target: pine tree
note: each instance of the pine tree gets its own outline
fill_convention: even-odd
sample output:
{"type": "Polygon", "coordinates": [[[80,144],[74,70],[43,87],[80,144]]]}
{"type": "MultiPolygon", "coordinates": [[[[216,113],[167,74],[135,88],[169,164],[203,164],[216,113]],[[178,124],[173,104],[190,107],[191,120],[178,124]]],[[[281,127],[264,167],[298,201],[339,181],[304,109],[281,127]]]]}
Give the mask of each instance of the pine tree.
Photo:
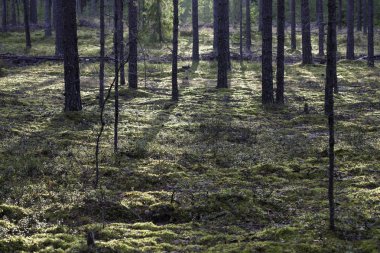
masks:
{"type": "Polygon", "coordinates": [[[297,46],[296,31],[296,0],[290,0],[291,7],[290,5],[291,13],[291,46],[292,50],[296,50],[297,46]]]}
{"type": "Polygon", "coordinates": [[[2,30],[3,32],[7,32],[7,0],[2,0],[2,30]]]}
{"type": "Polygon", "coordinates": [[[349,60],[353,60],[355,59],[354,46],[355,42],[354,41],[354,0],[347,0],[347,45],[346,58],[349,60]]]}
{"type": "Polygon", "coordinates": [[[324,46],[325,40],[324,42],[325,37],[324,24],[324,1],[322,0],[317,0],[317,14],[319,33],[318,31],[319,37],[318,43],[319,47],[319,56],[324,56],[324,46]]]}
{"type": "Polygon", "coordinates": [[[55,55],[58,56],[63,56],[64,53],[63,44],[63,0],[53,0],[53,10],[55,29],[55,55]]]}
{"type": "Polygon", "coordinates": [[[311,39],[310,17],[309,1],[310,0],[301,0],[301,9],[302,29],[302,63],[305,64],[312,64],[313,62],[311,39]]]}
{"type": "Polygon", "coordinates": [[[173,0],[173,43],[172,64],[172,99],[173,101],[177,101],[179,97],[178,84],[177,76],[178,74],[178,65],[177,61],[178,55],[178,28],[179,24],[178,11],[178,0],[173,0]]]}
{"type": "Polygon", "coordinates": [[[104,102],[104,77],[105,61],[104,56],[105,58],[105,9],[104,0],[100,0],[99,6],[100,16],[100,56],[99,77],[99,103],[100,107],[102,107],[104,102]]]}
{"type": "Polygon", "coordinates": [[[272,55],[272,0],[264,0],[262,7],[263,24],[262,31],[262,104],[271,104],[274,102],[273,91],[273,78],[272,55]]]}
{"type": "Polygon", "coordinates": [[[218,17],[218,69],[217,88],[228,88],[228,79],[229,57],[229,4],[228,0],[219,0],[217,9],[218,17]]]}
{"type": "Polygon", "coordinates": [[[29,49],[32,47],[31,42],[30,30],[29,19],[29,1],[27,0],[23,0],[24,14],[24,25],[25,29],[26,43],[26,48],[29,49]]]}
{"type": "Polygon", "coordinates": [[[44,0],[45,18],[45,37],[51,37],[52,35],[52,31],[51,14],[51,8],[52,4],[51,0],[44,0]]]}
{"type": "Polygon", "coordinates": [[[284,56],[285,34],[285,1],[283,0],[277,0],[277,66],[276,79],[277,83],[276,96],[276,103],[279,104],[284,104],[284,56]]]}
{"type": "Polygon", "coordinates": [[[193,44],[192,59],[194,62],[198,62],[199,60],[199,33],[198,14],[198,0],[192,0],[192,19],[193,37],[193,44]]]}
{"type": "Polygon", "coordinates": [[[138,87],[138,73],[137,75],[138,67],[137,61],[138,55],[138,17],[137,0],[129,0],[128,16],[129,24],[129,60],[128,77],[129,87],[135,89],[139,88],[138,87]]]}
{"type": "Polygon", "coordinates": [[[374,5],[373,0],[367,0],[368,2],[368,65],[369,67],[373,67],[375,66],[374,63],[374,5]]]}
{"type": "Polygon", "coordinates": [[[251,37],[251,5],[250,0],[245,0],[246,4],[246,49],[249,54],[251,51],[252,38],[251,37]]]}

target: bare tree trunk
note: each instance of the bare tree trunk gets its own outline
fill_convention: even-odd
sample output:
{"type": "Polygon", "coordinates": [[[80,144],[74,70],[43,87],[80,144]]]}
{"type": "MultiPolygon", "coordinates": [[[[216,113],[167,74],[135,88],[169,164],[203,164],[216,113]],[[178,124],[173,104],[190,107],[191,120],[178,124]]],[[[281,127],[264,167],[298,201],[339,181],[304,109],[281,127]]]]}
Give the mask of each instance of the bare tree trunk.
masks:
{"type": "Polygon", "coordinates": [[[76,11],[75,1],[63,1],[63,28],[64,38],[63,42],[64,46],[64,62],[65,96],[65,111],[82,111],[82,105],[80,91],[80,84],[79,61],[77,38],[76,11]]]}
{"type": "Polygon", "coordinates": [[[3,32],[7,32],[7,0],[2,0],[2,30],[3,32]]]}
{"type": "Polygon", "coordinates": [[[12,0],[11,3],[11,24],[14,26],[18,25],[17,24],[16,6],[16,0],[12,0]]]}
{"type": "Polygon", "coordinates": [[[375,66],[374,63],[374,5],[373,0],[367,0],[368,2],[368,65],[369,67],[373,67],[375,66]]]}
{"type": "MultiPolygon", "coordinates": [[[[119,59],[120,63],[122,63],[124,62],[124,27],[123,20],[124,8],[124,4],[123,0],[119,3],[119,8],[117,9],[118,13],[118,33],[117,31],[118,37],[118,43],[119,47],[118,49],[119,55],[119,59]]],[[[122,85],[122,86],[126,84],[125,77],[125,69],[124,64],[121,64],[120,67],[119,73],[120,75],[120,85],[122,85]]]]}
{"type": "Polygon", "coordinates": [[[274,100],[273,91],[273,78],[272,55],[272,0],[264,0],[262,8],[263,21],[262,38],[262,104],[273,104],[274,100]]]}
{"type": "Polygon", "coordinates": [[[331,230],[335,230],[335,214],[334,191],[334,180],[335,158],[335,154],[334,150],[335,142],[334,119],[334,98],[333,89],[336,85],[335,82],[337,81],[336,60],[337,43],[336,36],[336,0],[328,0],[328,8],[329,12],[328,23],[327,55],[326,78],[326,112],[328,116],[329,138],[329,168],[328,172],[329,176],[328,190],[329,210],[329,227],[331,230]]]}
{"type": "Polygon", "coordinates": [[[292,50],[296,50],[297,46],[296,31],[296,1],[294,0],[290,0],[291,2],[291,37],[291,46],[292,50]]]}
{"type": "Polygon", "coordinates": [[[343,29],[342,28],[342,24],[343,10],[342,1],[344,0],[338,0],[339,5],[338,8],[338,22],[339,30],[343,29]]]}
{"type": "Polygon", "coordinates": [[[277,0],[277,56],[277,66],[276,79],[277,83],[276,96],[276,103],[279,104],[284,104],[284,57],[285,35],[285,1],[283,0],[277,0]]]}
{"type": "Polygon", "coordinates": [[[362,0],[357,0],[358,5],[357,6],[357,31],[362,31],[362,17],[363,19],[362,12],[362,0]]]}
{"type": "Polygon", "coordinates": [[[159,42],[163,42],[164,40],[164,38],[162,28],[162,13],[161,4],[161,0],[156,0],[157,8],[158,27],[158,30],[159,42]]]}
{"type": "Polygon", "coordinates": [[[104,0],[100,0],[100,9],[99,7],[100,13],[100,56],[99,77],[99,103],[100,107],[102,107],[104,102],[104,77],[105,61],[104,56],[105,58],[105,11],[104,0]]]}
{"type": "Polygon", "coordinates": [[[178,85],[177,75],[178,71],[177,61],[178,53],[178,28],[179,24],[178,11],[178,0],[173,0],[173,9],[174,7],[173,14],[174,12],[173,19],[173,43],[172,64],[172,100],[174,101],[178,101],[179,96],[178,85]]]}
{"type": "Polygon", "coordinates": [[[120,43],[119,37],[121,37],[117,34],[121,31],[119,30],[120,26],[119,23],[121,18],[120,15],[120,10],[122,7],[122,0],[114,0],[114,48],[115,58],[114,62],[115,80],[115,92],[114,96],[115,100],[114,107],[115,112],[114,115],[114,153],[118,153],[118,134],[119,112],[119,70],[120,66],[119,59],[120,61],[119,51],[120,47],[119,43],[120,43]]]}
{"type": "Polygon", "coordinates": [[[29,49],[32,47],[31,42],[30,30],[29,19],[29,1],[27,0],[23,0],[24,10],[24,25],[25,29],[26,43],[26,48],[29,49]]]}
{"type": "Polygon", "coordinates": [[[138,66],[137,62],[138,52],[138,40],[137,42],[138,36],[137,38],[138,32],[138,16],[137,1],[135,0],[129,0],[128,16],[129,22],[129,67],[128,72],[129,88],[137,89],[138,87],[138,66]]]}
{"type": "Polygon", "coordinates": [[[240,31],[239,36],[239,45],[240,61],[244,60],[243,59],[243,0],[239,0],[239,27],[240,31]]]}
{"type": "Polygon", "coordinates": [[[218,0],[213,0],[213,45],[214,53],[217,54],[218,50],[218,0]]]}
{"type": "Polygon", "coordinates": [[[51,8],[52,4],[51,0],[44,0],[45,18],[45,37],[50,37],[52,36],[52,32],[51,15],[51,8]]]}
{"type": "Polygon", "coordinates": [[[38,23],[37,6],[37,0],[30,0],[30,21],[32,24],[36,24],[38,23]]]}
{"type": "Polygon", "coordinates": [[[63,56],[64,53],[63,44],[63,0],[53,0],[53,6],[55,30],[55,55],[58,56],[63,56]]]}
{"type": "Polygon", "coordinates": [[[301,0],[301,8],[302,28],[302,63],[305,64],[312,64],[313,62],[312,50],[311,41],[310,19],[310,17],[309,0],[301,0]]]}
{"type": "Polygon", "coordinates": [[[368,33],[368,14],[369,16],[368,9],[368,0],[362,0],[363,3],[362,4],[363,21],[363,33],[366,34],[368,33]]]}
{"type": "Polygon", "coordinates": [[[192,58],[193,62],[198,62],[199,60],[199,33],[198,14],[198,0],[192,0],[192,19],[193,37],[193,45],[192,58]]]}
{"type": "Polygon", "coordinates": [[[218,12],[217,10],[218,16],[218,69],[217,88],[228,88],[228,79],[229,57],[229,11],[228,13],[229,8],[229,4],[228,0],[219,0],[218,3],[218,12]]]}
{"type": "Polygon", "coordinates": [[[355,48],[354,33],[354,0],[347,0],[347,47],[346,58],[349,60],[353,60],[355,59],[354,46],[355,48]]]}
{"type": "Polygon", "coordinates": [[[258,27],[260,32],[262,32],[263,28],[263,1],[266,1],[264,0],[258,0],[258,6],[259,4],[258,9],[259,9],[258,24],[259,26],[258,27]]]}
{"type": "Polygon", "coordinates": [[[317,15],[319,31],[319,39],[318,43],[319,47],[319,56],[324,56],[324,41],[325,37],[324,24],[324,4],[323,0],[317,0],[317,15]]]}
{"type": "Polygon", "coordinates": [[[246,4],[246,49],[249,54],[251,51],[251,46],[252,42],[251,35],[251,5],[250,0],[245,0],[246,4]]]}

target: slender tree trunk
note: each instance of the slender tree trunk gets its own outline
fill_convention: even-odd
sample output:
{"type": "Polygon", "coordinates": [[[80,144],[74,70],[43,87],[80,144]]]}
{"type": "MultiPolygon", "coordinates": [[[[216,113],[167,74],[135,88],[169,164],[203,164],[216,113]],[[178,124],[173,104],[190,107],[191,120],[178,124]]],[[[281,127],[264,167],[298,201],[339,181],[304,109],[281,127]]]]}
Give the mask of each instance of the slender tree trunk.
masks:
{"type": "Polygon", "coordinates": [[[11,24],[14,26],[18,25],[17,24],[16,6],[16,0],[12,0],[11,3],[11,24]]]}
{"type": "Polygon", "coordinates": [[[342,28],[343,11],[343,5],[342,1],[344,0],[338,0],[338,25],[339,28],[337,29],[341,30],[342,28]]]}
{"type": "Polygon", "coordinates": [[[317,0],[317,15],[319,31],[319,42],[318,40],[319,48],[319,56],[324,56],[325,31],[324,30],[324,1],[322,0],[317,0]]]}
{"type": "Polygon", "coordinates": [[[218,44],[218,0],[213,0],[213,45],[214,53],[217,54],[218,44]]]}
{"type": "Polygon", "coordinates": [[[37,0],[30,0],[30,21],[32,24],[36,24],[38,23],[37,6],[37,0]]]}
{"type": "Polygon", "coordinates": [[[310,17],[309,1],[310,0],[301,0],[301,7],[302,27],[302,63],[305,64],[312,64],[313,62],[312,50],[311,41],[310,17]]]}
{"type": "Polygon", "coordinates": [[[368,30],[368,13],[369,15],[368,10],[368,0],[362,0],[362,5],[363,21],[363,33],[366,34],[367,34],[368,30]]]}
{"type": "Polygon", "coordinates": [[[3,32],[7,32],[7,0],[2,0],[2,30],[3,32]]]}
{"type": "Polygon", "coordinates": [[[75,5],[75,1],[63,1],[63,24],[64,38],[63,42],[64,48],[64,68],[65,90],[65,111],[81,111],[82,107],[80,91],[80,84],[79,61],[77,38],[76,11],[75,5]]]}
{"type": "Polygon", "coordinates": [[[192,0],[192,18],[193,36],[193,45],[192,58],[193,62],[198,62],[199,60],[199,33],[198,14],[198,0],[192,0]]]}
{"type": "Polygon", "coordinates": [[[355,48],[354,41],[354,0],[347,0],[347,47],[346,58],[349,60],[353,60],[355,59],[354,46],[355,48]]]}
{"type": "Polygon", "coordinates": [[[25,29],[26,43],[26,48],[29,49],[32,47],[31,42],[30,30],[29,19],[29,1],[27,0],[23,0],[24,12],[24,25],[25,29]]]}
{"type": "Polygon", "coordinates": [[[114,0],[114,48],[115,58],[114,62],[115,80],[115,91],[114,98],[115,98],[114,109],[114,153],[118,153],[118,134],[119,112],[119,70],[120,66],[119,59],[120,61],[119,51],[120,47],[119,43],[120,43],[119,37],[121,37],[117,34],[121,31],[119,30],[120,26],[119,24],[121,17],[119,16],[120,14],[120,10],[122,7],[122,0],[114,0]]]}
{"type": "Polygon", "coordinates": [[[105,11],[104,0],[100,0],[100,9],[99,7],[100,13],[100,56],[99,77],[99,103],[100,107],[102,107],[104,102],[104,77],[105,61],[104,56],[105,58],[105,11]]]}
{"type": "Polygon", "coordinates": [[[251,46],[252,42],[251,35],[251,5],[250,0],[245,0],[246,6],[246,49],[248,53],[251,53],[251,46]]]}
{"type": "Polygon", "coordinates": [[[362,31],[362,20],[363,16],[362,15],[362,0],[357,0],[358,5],[357,6],[357,29],[358,31],[362,31]]]}
{"type": "Polygon", "coordinates": [[[52,32],[51,15],[51,8],[52,4],[51,0],[44,0],[45,18],[45,37],[50,37],[52,36],[52,32]]]}
{"type": "Polygon", "coordinates": [[[96,17],[97,4],[96,0],[91,0],[91,12],[90,16],[94,17],[95,15],[96,17]]]}
{"type": "Polygon", "coordinates": [[[262,102],[265,106],[265,104],[271,104],[274,102],[273,91],[273,78],[272,55],[272,0],[264,0],[262,8],[263,21],[262,38],[262,102]]]}
{"type": "Polygon", "coordinates": [[[258,4],[259,14],[258,19],[259,31],[262,32],[263,28],[263,1],[265,2],[266,0],[258,0],[258,4]]]}
{"type": "Polygon", "coordinates": [[[122,85],[122,86],[126,84],[125,77],[124,55],[124,27],[123,20],[124,8],[124,4],[123,0],[119,3],[119,8],[116,10],[119,12],[118,15],[118,30],[117,35],[118,33],[118,38],[119,42],[118,43],[119,47],[118,52],[119,52],[120,70],[119,72],[120,76],[120,85],[122,85]]]}
{"type": "Polygon", "coordinates": [[[243,0],[239,0],[239,12],[240,10],[239,15],[239,27],[240,31],[239,38],[239,45],[240,61],[244,60],[243,59],[243,0]]]}
{"type": "Polygon", "coordinates": [[[178,84],[177,76],[178,70],[177,64],[178,52],[178,28],[179,24],[178,11],[178,0],[173,0],[173,14],[174,12],[173,19],[173,41],[172,66],[172,99],[173,101],[177,101],[179,97],[178,84]]]}
{"type": "Polygon", "coordinates": [[[276,96],[276,103],[279,104],[284,104],[284,57],[285,35],[285,1],[283,0],[277,0],[277,68],[276,79],[277,83],[276,96]]]}
{"type": "Polygon", "coordinates": [[[128,74],[129,88],[137,89],[138,87],[138,66],[137,62],[138,52],[138,17],[137,0],[129,0],[128,16],[129,22],[129,65],[128,74]]]}
{"type": "Polygon", "coordinates": [[[334,149],[335,143],[334,116],[334,97],[333,90],[335,83],[337,79],[336,56],[337,47],[336,34],[336,0],[328,0],[328,8],[329,12],[328,23],[327,55],[326,80],[326,106],[328,118],[329,136],[329,168],[328,172],[329,176],[328,190],[329,210],[329,227],[331,230],[335,230],[335,214],[334,191],[334,179],[335,157],[334,149]]]}
{"type": "Polygon", "coordinates": [[[161,0],[156,0],[157,8],[158,27],[158,30],[159,42],[163,42],[164,40],[164,38],[162,28],[162,13],[161,4],[161,0]]]}
{"type": "Polygon", "coordinates": [[[55,55],[58,56],[63,56],[64,53],[63,42],[63,0],[53,0],[54,24],[55,22],[55,55]]]}
{"type": "Polygon", "coordinates": [[[291,7],[291,46],[292,50],[296,50],[297,46],[296,31],[296,0],[290,0],[291,5],[290,9],[291,7]]]}
{"type": "Polygon", "coordinates": [[[80,16],[82,8],[81,7],[81,0],[76,0],[76,6],[77,16],[80,16]]]}
{"type": "Polygon", "coordinates": [[[367,0],[368,2],[368,65],[369,67],[373,67],[375,66],[374,63],[374,5],[373,0],[367,0]]]}
{"type": "Polygon", "coordinates": [[[218,16],[218,69],[217,88],[228,88],[228,79],[229,57],[229,8],[229,4],[228,0],[218,0],[218,11],[217,9],[218,16]]]}

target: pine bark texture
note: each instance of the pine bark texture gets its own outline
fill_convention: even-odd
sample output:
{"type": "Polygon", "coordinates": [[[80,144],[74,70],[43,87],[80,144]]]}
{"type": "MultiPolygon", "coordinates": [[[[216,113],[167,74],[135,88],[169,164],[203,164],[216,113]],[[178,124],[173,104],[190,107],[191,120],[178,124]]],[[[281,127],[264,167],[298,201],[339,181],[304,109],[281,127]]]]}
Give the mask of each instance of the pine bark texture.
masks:
{"type": "Polygon", "coordinates": [[[262,37],[262,104],[271,104],[274,102],[273,89],[273,78],[272,55],[272,0],[264,0],[262,7],[263,22],[262,37]]]}
{"type": "Polygon", "coordinates": [[[100,0],[99,6],[100,16],[100,56],[99,77],[99,106],[102,107],[104,102],[104,77],[105,61],[104,56],[105,58],[105,11],[104,0],[100,0]]]}
{"type": "Polygon", "coordinates": [[[193,38],[193,44],[192,59],[194,62],[198,62],[199,60],[199,23],[198,18],[199,20],[198,13],[198,0],[192,0],[192,20],[193,38]]]}
{"type": "Polygon", "coordinates": [[[277,0],[277,66],[276,79],[277,83],[276,96],[276,103],[279,104],[284,104],[284,57],[285,35],[285,1],[283,0],[277,0]]]}
{"type": "Polygon", "coordinates": [[[115,90],[114,97],[115,101],[114,106],[114,153],[118,153],[118,134],[119,112],[119,84],[120,56],[120,51],[119,53],[120,46],[120,42],[119,37],[120,27],[119,23],[121,18],[120,15],[120,10],[122,7],[122,0],[114,0],[114,50],[115,58],[114,62],[115,84],[115,90]]]}
{"type": "Polygon", "coordinates": [[[26,48],[29,49],[32,47],[31,42],[30,30],[29,17],[29,0],[23,0],[24,14],[24,25],[26,41],[26,48]]]}
{"type": "Polygon", "coordinates": [[[218,69],[217,88],[228,88],[228,78],[229,56],[229,0],[219,0],[218,3],[218,12],[217,10],[218,16],[218,69]]]}
{"type": "Polygon", "coordinates": [[[290,0],[291,18],[291,46],[292,50],[296,50],[297,46],[296,31],[296,0],[290,0]]]}
{"type": "Polygon", "coordinates": [[[322,0],[317,0],[317,13],[318,27],[319,33],[318,31],[319,37],[318,41],[319,49],[319,56],[324,56],[324,46],[325,40],[324,21],[324,1],[322,0]]]}
{"type": "Polygon", "coordinates": [[[55,27],[55,55],[58,56],[63,56],[64,52],[63,45],[63,0],[53,0],[53,11],[55,27]]]}
{"type": "Polygon", "coordinates": [[[173,39],[172,43],[173,43],[172,64],[172,99],[173,101],[177,101],[179,97],[178,84],[178,77],[177,79],[178,71],[178,64],[177,60],[178,56],[178,32],[179,34],[178,27],[179,25],[178,0],[173,0],[173,14],[174,12],[173,19],[173,39]]]}
{"type": "Polygon", "coordinates": [[[374,4],[373,0],[367,0],[368,2],[368,65],[369,67],[373,67],[375,66],[374,63],[374,4]]]}
{"type": "Polygon", "coordinates": [[[44,6],[45,14],[44,12],[45,18],[45,37],[51,37],[52,35],[52,28],[51,11],[52,4],[51,0],[44,0],[44,6]]]}
{"type": "Polygon", "coordinates": [[[313,62],[312,50],[311,41],[311,36],[310,19],[310,15],[309,0],[301,0],[301,9],[302,29],[302,63],[305,64],[312,64],[313,62]]]}
{"type": "Polygon", "coordinates": [[[249,54],[251,51],[252,38],[251,33],[251,5],[250,0],[245,0],[246,6],[246,50],[249,54]]]}
{"type": "Polygon", "coordinates": [[[347,43],[346,58],[349,60],[353,60],[355,59],[354,46],[355,48],[354,35],[354,0],[347,0],[347,43]]]}

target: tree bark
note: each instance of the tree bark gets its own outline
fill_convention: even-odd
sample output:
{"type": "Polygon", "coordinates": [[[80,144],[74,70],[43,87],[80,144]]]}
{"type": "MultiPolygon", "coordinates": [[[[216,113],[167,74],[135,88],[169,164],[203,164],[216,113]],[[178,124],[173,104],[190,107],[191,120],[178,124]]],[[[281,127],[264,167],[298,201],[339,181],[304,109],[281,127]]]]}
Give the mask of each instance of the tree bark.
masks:
{"type": "Polygon", "coordinates": [[[284,104],[284,57],[285,35],[285,1],[283,0],[277,0],[277,66],[276,79],[277,83],[276,96],[276,103],[279,104],[284,104]]]}
{"type": "Polygon", "coordinates": [[[11,24],[14,26],[18,25],[17,24],[16,6],[16,0],[12,0],[11,3],[11,24]]]}
{"type": "Polygon", "coordinates": [[[229,57],[229,8],[229,4],[228,0],[218,0],[218,11],[217,9],[218,16],[218,69],[217,88],[228,88],[228,79],[229,57]]]}
{"type": "Polygon", "coordinates": [[[7,0],[2,0],[2,30],[3,32],[7,32],[7,0]]]}
{"type": "Polygon", "coordinates": [[[343,5],[342,1],[344,0],[338,0],[338,25],[340,31],[342,29],[343,9],[343,5]]]}
{"type": "Polygon", "coordinates": [[[291,46],[292,50],[296,50],[297,46],[296,31],[296,0],[290,0],[291,2],[291,37],[291,46]]]}
{"type": "Polygon", "coordinates": [[[368,2],[368,65],[369,67],[373,67],[375,66],[374,63],[374,5],[373,0],[367,0],[368,2]]]}
{"type": "Polygon", "coordinates": [[[63,24],[64,38],[63,42],[64,48],[64,68],[65,90],[65,111],[81,111],[82,107],[80,91],[80,84],[79,61],[77,38],[76,11],[75,1],[62,1],[63,13],[63,24]]]}
{"type": "Polygon", "coordinates": [[[138,53],[138,15],[137,0],[129,0],[128,16],[129,22],[129,64],[128,75],[129,87],[135,89],[139,88],[138,87],[138,65],[137,61],[138,53]]]}
{"type": "Polygon", "coordinates": [[[178,72],[177,59],[178,61],[178,28],[179,24],[178,11],[178,0],[173,0],[173,39],[172,44],[173,42],[172,63],[172,99],[173,101],[177,101],[179,97],[178,84],[177,76],[178,72]]]}
{"type": "Polygon", "coordinates": [[[159,42],[163,42],[164,40],[164,38],[162,28],[162,13],[161,4],[161,0],[156,0],[157,10],[157,15],[158,21],[157,19],[158,30],[159,42]]]}
{"type": "Polygon", "coordinates": [[[324,56],[324,46],[325,40],[324,42],[325,37],[324,24],[324,1],[322,0],[317,0],[317,16],[319,32],[319,37],[318,41],[319,49],[319,56],[324,56]]]}
{"type": "Polygon", "coordinates": [[[362,12],[362,0],[357,0],[357,31],[362,31],[362,17],[363,19],[362,12]]]}
{"type": "Polygon", "coordinates": [[[104,102],[104,77],[105,61],[104,56],[105,58],[105,11],[104,0],[100,0],[100,4],[99,8],[100,12],[100,56],[99,77],[99,103],[100,107],[102,107],[104,102]]]}
{"type": "Polygon", "coordinates": [[[243,0],[239,0],[239,33],[239,47],[240,61],[244,60],[243,59],[243,0]]]}
{"type": "Polygon", "coordinates": [[[302,0],[301,3],[301,8],[302,28],[302,63],[305,64],[312,64],[313,62],[312,50],[311,41],[310,19],[310,17],[309,0],[302,0]]]}
{"type": "Polygon", "coordinates": [[[36,24],[38,23],[37,6],[37,0],[30,0],[30,21],[32,24],[36,24]]]}
{"type": "Polygon", "coordinates": [[[346,58],[349,60],[353,60],[355,59],[354,46],[355,48],[354,35],[354,0],[347,0],[347,45],[346,58]]]}
{"type": "Polygon", "coordinates": [[[263,1],[266,1],[264,0],[258,0],[258,7],[259,13],[258,20],[259,18],[258,23],[258,27],[260,32],[262,32],[263,28],[263,1]]]}
{"type": "Polygon", "coordinates": [[[251,37],[251,5],[250,0],[245,0],[246,4],[246,49],[249,54],[251,51],[252,38],[251,37]]]}
{"type": "Polygon", "coordinates": [[[334,116],[334,98],[333,89],[336,84],[335,83],[337,79],[336,64],[336,53],[337,49],[336,32],[336,0],[328,0],[328,13],[329,11],[328,23],[327,53],[326,80],[326,99],[325,97],[326,104],[325,108],[328,116],[329,138],[329,166],[328,173],[329,177],[328,184],[329,215],[329,227],[331,230],[335,230],[335,214],[334,191],[334,180],[335,158],[334,148],[335,144],[334,116]]]}
{"type": "Polygon", "coordinates": [[[114,48],[115,58],[114,62],[115,82],[115,92],[114,96],[115,100],[114,107],[114,153],[118,153],[118,134],[119,112],[119,76],[120,64],[119,60],[120,60],[119,52],[120,46],[119,44],[120,42],[118,33],[120,32],[120,25],[119,23],[121,18],[120,15],[120,10],[122,7],[122,0],[114,0],[114,48]]]}
{"type": "Polygon", "coordinates": [[[118,44],[119,48],[118,49],[120,65],[119,73],[120,77],[120,85],[122,85],[122,86],[126,84],[125,75],[124,55],[124,25],[123,20],[124,8],[124,4],[123,0],[119,3],[119,8],[115,10],[118,11],[118,33],[117,31],[118,39],[118,44]]]}
{"type": "Polygon", "coordinates": [[[213,0],[213,45],[214,53],[217,54],[218,50],[218,0],[213,0]]]}
{"type": "Polygon", "coordinates": [[[53,0],[54,24],[55,22],[55,55],[58,56],[63,56],[64,52],[63,43],[63,16],[63,0],[53,0]]]}
{"type": "Polygon", "coordinates": [[[264,0],[262,7],[263,22],[262,37],[262,102],[265,106],[265,104],[273,104],[274,100],[273,93],[273,77],[272,54],[272,0],[264,0]]]}
{"type": "Polygon", "coordinates": [[[26,48],[29,49],[32,47],[31,42],[30,30],[29,19],[29,1],[27,0],[23,0],[24,12],[24,25],[25,29],[26,43],[26,48]]]}
{"type": "Polygon", "coordinates": [[[45,18],[45,37],[50,37],[52,36],[52,32],[51,15],[51,8],[52,4],[51,0],[44,0],[45,18]]]}
{"type": "Polygon", "coordinates": [[[192,0],[192,19],[193,37],[193,47],[192,56],[193,62],[198,62],[199,60],[199,26],[198,21],[199,17],[198,16],[198,0],[192,0]]]}
{"type": "Polygon", "coordinates": [[[366,34],[368,33],[368,13],[369,15],[368,10],[368,0],[362,0],[362,6],[363,22],[363,33],[366,34]]]}

